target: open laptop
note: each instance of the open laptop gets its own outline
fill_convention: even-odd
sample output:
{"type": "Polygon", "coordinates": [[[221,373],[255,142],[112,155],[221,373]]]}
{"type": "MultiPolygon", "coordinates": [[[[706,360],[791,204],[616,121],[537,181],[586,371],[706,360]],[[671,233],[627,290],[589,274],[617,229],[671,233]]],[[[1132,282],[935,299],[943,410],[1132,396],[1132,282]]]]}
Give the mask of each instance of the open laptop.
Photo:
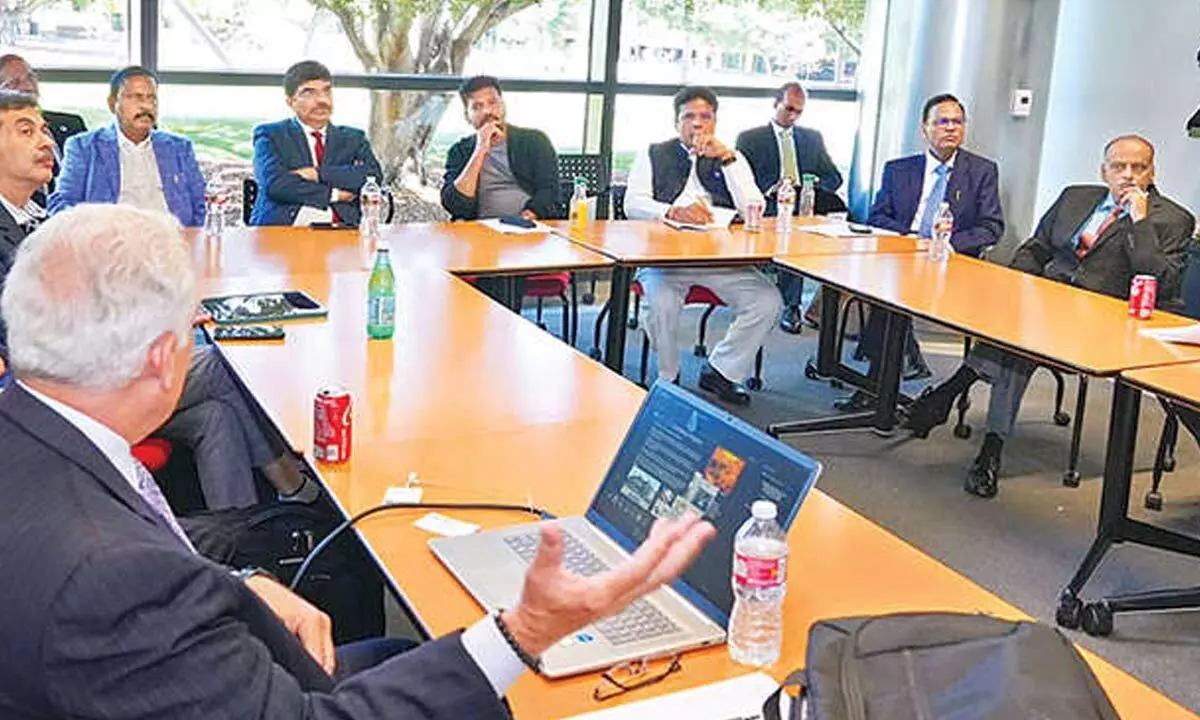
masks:
{"type": "MultiPolygon", "coordinates": [[[[623,562],[646,537],[656,516],[677,516],[691,506],[715,524],[719,532],[682,578],[634,603],[622,613],[592,625],[561,641],[542,656],[544,675],[559,677],[607,667],[626,660],[666,655],[683,650],[722,643],[733,603],[731,575],[734,536],[756,499],[771,499],[778,507],[778,520],[786,531],[822,469],[817,462],[703,400],[668,383],[659,382],[649,392],[585,516],[550,520],[563,528],[565,565],[575,572],[588,576],[623,562]]],[[[539,541],[539,523],[429,541],[432,551],[487,611],[514,606],[519,598],[526,566],[531,562],[539,541]]]]}

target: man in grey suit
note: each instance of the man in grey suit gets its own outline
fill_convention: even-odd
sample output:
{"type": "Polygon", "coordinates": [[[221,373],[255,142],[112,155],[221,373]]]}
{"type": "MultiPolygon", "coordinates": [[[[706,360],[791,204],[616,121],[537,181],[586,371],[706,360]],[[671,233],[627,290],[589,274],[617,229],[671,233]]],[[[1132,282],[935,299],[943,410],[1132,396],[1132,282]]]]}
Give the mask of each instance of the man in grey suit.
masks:
{"type": "MultiPolygon", "coordinates": [[[[1147,139],[1134,135],[1116,137],[1105,146],[1100,172],[1104,185],[1067,186],[1039,222],[1033,236],[1019,247],[1009,266],[1022,271],[1111,296],[1126,297],[1134,274],[1153,274],[1159,279],[1159,303],[1177,298],[1195,221],[1191,213],[1159,193],[1155,186],[1154,147],[1147,139]]],[[[1011,434],[1024,393],[1036,365],[1032,361],[985,345],[978,347],[951,378],[934,389],[929,389],[911,406],[908,425],[918,437],[925,437],[933,427],[945,423],[955,398],[977,379],[987,379],[992,385],[987,416],[987,434],[963,484],[966,492],[988,499],[997,493],[1002,445],[1011,434]]]]}
{"type": "Polygon", "coordinates": [[[696,516],[659,523],[630,561],[609,572],[587,578],[562,569],[563,539],[556,529],[545,530],[516,605],[456,633],[352,674],[332,644],[328,618],[266,575],[237,576],[195,553],[149,474],[132,456],[129,449],[175,410],[189,363],[196,287],[189,250],[168,216],[124,206],[85,205],[58,214],[21,245],[0,305],[9,328],[11,366],[17,382],[0,396],[0,575],[21,580],[0,586],[5,621],[0,626],[0,717],[15,720],[42,718],[237,718],[339,720],[375,718],[485,719],[509,716],[500,699],[525,668],[562,637],[676,578],[716,532],[696,516]]]}

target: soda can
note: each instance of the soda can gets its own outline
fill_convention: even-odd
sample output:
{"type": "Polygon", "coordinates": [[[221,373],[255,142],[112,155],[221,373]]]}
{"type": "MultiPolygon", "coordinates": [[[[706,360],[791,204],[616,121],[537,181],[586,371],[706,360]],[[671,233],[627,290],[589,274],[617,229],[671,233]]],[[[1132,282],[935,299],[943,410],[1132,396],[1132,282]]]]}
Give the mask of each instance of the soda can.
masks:
{"type": "Polygon", "coordinates": [[[765,209],[763,202],[752,201],[746,204],[745,230],[749,232],[759,232],[762,228],[762,221],[765,209]]]}
{"type": "Polygon", "coordinates": [[[1157,296],[1157,279],[1154,275],[1143,274],[1132,277],[1129,298],[1129,315],[1141,319],[1148,319],[1152,316],[1157,296]]]}
{"type": "Polygon", "coordinates": [[[350,457],[352,441],[352,405],[350,392],[340,387],[325,387],[317,392],[314,403],[314,428],[313,455],[316,460],[328,463],[341,463],[347,461],[350,457]]]}

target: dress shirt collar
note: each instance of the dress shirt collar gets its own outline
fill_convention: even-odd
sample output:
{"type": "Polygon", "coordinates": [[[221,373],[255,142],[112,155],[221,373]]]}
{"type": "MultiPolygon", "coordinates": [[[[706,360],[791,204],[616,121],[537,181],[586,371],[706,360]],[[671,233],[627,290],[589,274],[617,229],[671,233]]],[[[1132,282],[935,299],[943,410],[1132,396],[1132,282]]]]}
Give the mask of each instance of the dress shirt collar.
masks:
{"type": "Polygon", "coordinates": [[[926,157],[927,160],[926,167],[926,173],[932,173],[937,166],[944,164],[948,169],[953,169],[957,156],[957,148],[953,154],[943,163],[931,150],[927,150],[926,157]]]}
{"type": "Polygon", "coordinates": [[[777,138],[784,137],[792,137],[794,126],[784,127],[772,120],[770,124],[777,138]]]}
{"type": "Polygon", "coordinates": [[[104,455],[136,492],[138,491],[136,462],[131,453],[131,447],[127,441],[111,429],[82,412],[36,390],[17,379],[18,384],[33,397],[41,402],[78,430],[104,455]]]}
{"type": "Polygon", "coordinates": [[[0,196],[0,203],[16,223],[23,226],[35,222],[41,222],[46,216],[46,211],[31,198],[22,206],[17,206],[1,194],[0,196]]]}
{"type": "Polygon", "coordinates": [[[327,140],[328,136],[329,124],[327,124],[322,128],[315,128],[307,125],[297,118],[297,122],[300,126],[306,138],[311,138],[313,133],[319,133],[322,137],[323,140],[327,140]]]}
{"type": "Polygon", "coordinates": [[[118,140],[119,147],[124,150],[144,150],[151,146],[152,134],[148,134],[144,140],[140,142],[136,142],[126,136],[118,125],[114,124],[118,140]]]}

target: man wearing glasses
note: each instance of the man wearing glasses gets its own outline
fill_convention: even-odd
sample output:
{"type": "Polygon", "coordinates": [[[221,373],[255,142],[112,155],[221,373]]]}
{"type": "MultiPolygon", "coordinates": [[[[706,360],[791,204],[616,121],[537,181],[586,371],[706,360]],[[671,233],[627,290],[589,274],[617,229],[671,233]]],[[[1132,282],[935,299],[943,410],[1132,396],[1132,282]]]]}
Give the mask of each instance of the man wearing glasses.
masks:
{"type": "MultiPolygon", "coordinates": [[[[986,249],[999,241],[1004,232],[1004,220],[998,190],[997,163],[962,149],[966,127],[965,107],[952,94],[938,94],[929,99],[923,107],[922,133],[928,147],[924,153],[889,161],[884,167],[881,185],[870,212],[868,224],[891,231],[931,238],[935,218],[943,202],[948,203],[953,216],[952,246],[955,252],[977,257],[986,249]]],[[[883,315],[872,313],[858,350],[871,361],[871,375],[875,374],[882,348],[883,315]]],[[[930,373],[911,334],[911,322],[905,321],[902,328],[906,335],[906,380],[922,379],[930,373]]],[[[851,397],[834,404],[836,409],[849,412],[864,411],[873,407],[875,396],[859,390],[851,397]]]]}
{"type": "MultiPolygon", "coordinates": [[[[713,207],[736,209],[744,214],[748,202],[764,202],[748,163],[739,151],[732,150],[714,136],[718,101],[713,91],[703,87],[683,87],[673,98],[677,136],[644,149],[635,159],[629,175],[626,206],[629,219],[661,219],[704,226],[714,221],[713,207]]],[[[751,397],[741,383],[749,371],[755,355],[779,317],[783,305],[772,282],[758,268],[643,268],[636,273],[648,303],[646,331],[658,354],[658,378],[678,382],[680,370],[679,320],[686,296],[693,285],[710,289],[733,310],[735,317],[724,339],[714,348],[700,373],[698,386],[733,404],[748,405],[751,397]]]]}
{"type": "MultiPolygon", "coordinates": [[[[1107,143],[1100,173],[1105,185],[1067,186],[1039,222],[1033,236],[1019,247],[1009,266],[1022,271],[1111,296],[1125,297],[1135,274],[1153,274],[1159,279],[1159,303],[1177,298],[1195,218],[1188,211],[1160,194],[1154,184],[1154,148],[1148,140],[1136,135],[1124,135],[1107,143]]],[[[1036,365],[1031,361],[985,345],[977,347],[951,379],[922,395],[911,407],[908,426],[919,438],[946,421],[955,398],[979,378],[992,384],[987,416],[987,432],[980,451],[967,474],[964,486],[967,492],[987,499],[997,493],[1001,448],[1012,431],[1023,394],[1036,365]]]]}
{"type": "Polygon", "coordinates": [[[295,117],[257,126],[254,131],[254,173],[260,187],[251,216],[251,225],[290,225],[305,226],[315,223],[341,223],[357,225],[360,215],[358,194],[369,175],[383,183],[382,171],[365,134],[359,129],[331,124],[333,101],[331,73],[317,61],[302,61],[289,68],[283,77],[286,100],[295,117]]]}

